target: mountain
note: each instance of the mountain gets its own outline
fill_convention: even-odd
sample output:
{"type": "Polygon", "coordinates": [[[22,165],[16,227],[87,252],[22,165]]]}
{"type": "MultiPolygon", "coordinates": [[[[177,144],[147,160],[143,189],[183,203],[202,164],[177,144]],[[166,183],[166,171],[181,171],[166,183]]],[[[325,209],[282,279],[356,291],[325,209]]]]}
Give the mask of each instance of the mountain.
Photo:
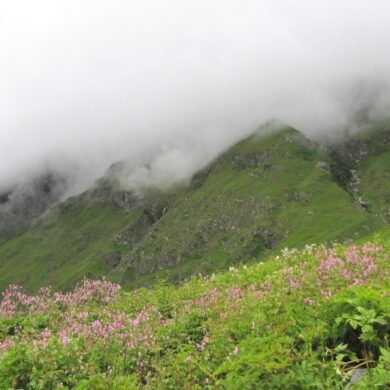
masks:
{"type": "Polygon", "coordinates": [[[52,171],[47,172],[32,178],[18,185],[13,186],[0,192],[0,243],[6,240],[16,234],[22,232],[32,226],[37,219],[39,219],[49,206],[59,201],[64,194],[68,187],[68,183],[64,175],[58,172],[52,171]]]}
{"type": "Polygon", "coordinates": [[[82,277],[94,278],[104,276],[129,288],[148,285],[161,278],[177,282],[198,273],[207,274],[227,268],[232,265],[264,259],[284,247],[302,247],[307,243],[354,239],[389,225],[390,218],[390,126],[382,125],[333,145],[321,146],[309,140],[295,129],[288,127],[273,131],[262,128],[233,146],[194,176],[188,186],[180,186],[164,191],[153,188],[144,188],[137,191],[123,190],[115,174],[109,174],[97,181],[95,186],[79,196],[71,198],[55,207],[32,227],[8,239],[0,245],[0,290],[11,283],[19,283],[31,292],[48,283],[58,289],[69,289],[82,277]]]}

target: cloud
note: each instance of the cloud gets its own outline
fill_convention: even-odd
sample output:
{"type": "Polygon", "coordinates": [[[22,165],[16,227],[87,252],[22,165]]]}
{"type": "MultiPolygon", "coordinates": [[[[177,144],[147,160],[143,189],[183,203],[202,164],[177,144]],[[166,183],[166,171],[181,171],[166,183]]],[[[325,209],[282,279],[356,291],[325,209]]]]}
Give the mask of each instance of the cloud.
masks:
{"type": "Polygon", "coordinates": [[[366,121],[385,118],[389,111],[390,93],[390,54],[387,48],[390,36],[390,10],[387,0],[319,0],[315,2],[308,0],[241,1],[235,0],[168,0],[161,2],[146,0],[35,0],[2,0],[0,8],[0,190],[41,171],[54,170],[70,175],[74,193],[84,189],[114,161],[129,160],[136,169],[130,179],[142,183],[186,178],[230,144],[270,118],[277,118],[298,128],[313,138],[320,138],[366,121]]]}

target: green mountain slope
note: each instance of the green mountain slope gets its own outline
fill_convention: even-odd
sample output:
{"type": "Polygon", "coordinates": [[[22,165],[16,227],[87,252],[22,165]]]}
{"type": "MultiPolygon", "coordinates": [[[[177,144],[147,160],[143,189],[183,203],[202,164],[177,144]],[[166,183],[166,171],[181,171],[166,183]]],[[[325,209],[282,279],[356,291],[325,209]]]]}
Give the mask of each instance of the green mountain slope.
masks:
{"type": "Polygon", "coordinates": [[[8,241],[0,247],[1,271],[1,287],[11,282],[17,282],[34,291],[44,285],[50,284],[65,288],[85,276],[92,277],[97,277],[109,272],[115,259],[111,254],[115,246],[113,239],[113,234],[131,222],[133,216],[125,213],[115,207],[77,201],[65,205],[43,222],[23,234],[8,241]]]}
{"type": "Polygon", "coordinates": [[[151,277],[162,276],[172,280],[181,279],[195,273],[207,273],[237,262],[245,262],[268,255],[271,250],[286,246],[296,246],[304,243],[351,237],[355,234],[363,234],[381,224],[376,217],[365,211],[353,197],[333,180],[326,151],[311,143],[295,130],[287,129],[265,138],[255,135],[236,145],[203,171],[196,175],[190,188],[177,199],[171,210],[152,227],[150,231],[119,265],[120,274],[125,276],[120,282],[131,283],[143,283],[151,277]],[[162,265],[170,268],[162,272],[158,272],[162,265]]]}
{"type": "Polygon", "coordinates": [[[311,142],[294,129],[286,128],[275,133],[264,135],[257,133],[235,145],[194,177],[189,187],[165,193],[149,189],[141,196],[120,189],[113,178],[103,178],[95,188],[64,203],[38,225],[0,245],[0,290],[11,282],[23,284],[28,290],[35,290],[46,283],[62,289],[67,289],[83,276],[94,277],[105,275],[129,287],[146,285],[161,277],[176,281],[197,273],[211,273],[237,263],[245,263],[263,258],[285,246],[302,246],[306,243],[348,239],[362,236],[387,224],[389,203],[389,154],[388,131],[386,127],[357,137],[330,151],[311,142]],[[355,144],[360,157],[345,153],[355,144]]]}

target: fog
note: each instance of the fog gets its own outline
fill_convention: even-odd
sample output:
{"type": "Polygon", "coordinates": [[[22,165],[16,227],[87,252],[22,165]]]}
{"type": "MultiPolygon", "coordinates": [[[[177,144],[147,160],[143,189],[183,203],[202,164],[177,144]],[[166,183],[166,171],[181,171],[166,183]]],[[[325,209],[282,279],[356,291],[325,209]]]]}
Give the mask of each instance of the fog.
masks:
{"type": "Polygon", "coordinates": [[[123,181],[160,184],[184,180],[234,141],[246,135],[266,120],[275,118],[292,125],[313,139],[332,138],[345,131],[355,131],[373,121],[389,117],[390,89],[390,3],[386,0],[293,0],[254,1],[156,0],[1,0],[0,9],[0,191],[44,171],[56,170],[69,176],[71,194],[85,189],[115,161],[127,160],[137,169],[123,181]]]}

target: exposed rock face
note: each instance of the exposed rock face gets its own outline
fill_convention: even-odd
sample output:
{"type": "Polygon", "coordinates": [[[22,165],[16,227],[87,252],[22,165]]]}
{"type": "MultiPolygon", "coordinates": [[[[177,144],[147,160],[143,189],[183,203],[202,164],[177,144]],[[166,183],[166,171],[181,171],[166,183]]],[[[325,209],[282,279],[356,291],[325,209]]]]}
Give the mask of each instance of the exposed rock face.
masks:
{"type": "Polygon", "coordinates": [[[278,152],[264,151],[262,152],[254,152],[247,154],[244,156],[241,154],[236,154],[231,157],[231,161],[233,165],[236,169],[261,168],[265,170],[269,170],[273,168],[273,164],[268,162],[272,159],[285,159],[289,157],[289,153],[278,152]]]}
{"type": "Polygon", "coordinates": [[[105,265],[106,265],[111,268],[114,268],[120,263],[121,259],[121,254],[118,252],[111,252],[104,254],[102,257],[105,265]]]}
{"type": "Polygon", "coordinates": [[[68,183],[64,176],[56,172],[49,172],[17,186],[0,194],[0,242],[15,234],[19,233],[28,228],[48,209],[48,207],[58,201],[68,188],[68,183]]]}
{"type": "MultiPolygon", "coordinates": [[[[134,248],[139,241],[144,237],[147,232],[151,227],[159,218],[155,218],[152,213],[148,210],[144,209],[140,216],[130,226],[119,233],[115,237],[116,242],[129,248],[130,249],[134,248]]],[[[162,215],[162,213],[159,214],[162,215]]]]}
{"type": "MultiPolygon", "coordinates": [[[[364,134],[360,137],[349,138],[335,145],[330,145],[329,152],[331,159],[330,170],[332,178],[342,187],[352,195],[358,205],[365,211],[370,212],[371,209],[369,197],[362,185],[362,172],[372,159],[385,155],[388,151],[390,143],[390,124],[378,132],[373,136],[364,136],[364,134]]],[[[381,210],[384,219],[390,222],[389,216],[390,214],[390,189],[387,193],[387,199],[383,199],[384,206],[381,210]]],[[[383,179],[390,176],[390,165],[383,172],[383,179]]],[[[366,181],[370,178],[366,177],[366,181]]]]}
{"type": "Polygon", "coordinates": [[[376,139],[369,137],[360,137],[348,138],[344,141],[334,145],[330,145],[329,150],[332,161],[330,165],[332,176],[341,186],[347,187],[356,172],[366,161],[370,157],[379,155],[387,149],[390,144],[390,125],[389,127],[380,132],[376,139]]]}
{"type": "Polygon", "coordinates": [[[354,369],[352,372],[351,379],[349,383],[347,384],[346,389],[347,390],[348,390],[352,387],[350,386],[358,383],[362,381],[367,373],[368,373],[368,369],[362,368],[364,369],[354,369]]]}
{"type": "Polygon", "coordinates": [[[116,206],[126,211],[129,211],[143,206],[144,201],[143,197],[138,196],[130,191],[118,190],[113,189],[115,188],[105,186],[98,185],[91,190],[87,192],[88,198],[91,200],[107,204],[111,204],[116,206]]]}

